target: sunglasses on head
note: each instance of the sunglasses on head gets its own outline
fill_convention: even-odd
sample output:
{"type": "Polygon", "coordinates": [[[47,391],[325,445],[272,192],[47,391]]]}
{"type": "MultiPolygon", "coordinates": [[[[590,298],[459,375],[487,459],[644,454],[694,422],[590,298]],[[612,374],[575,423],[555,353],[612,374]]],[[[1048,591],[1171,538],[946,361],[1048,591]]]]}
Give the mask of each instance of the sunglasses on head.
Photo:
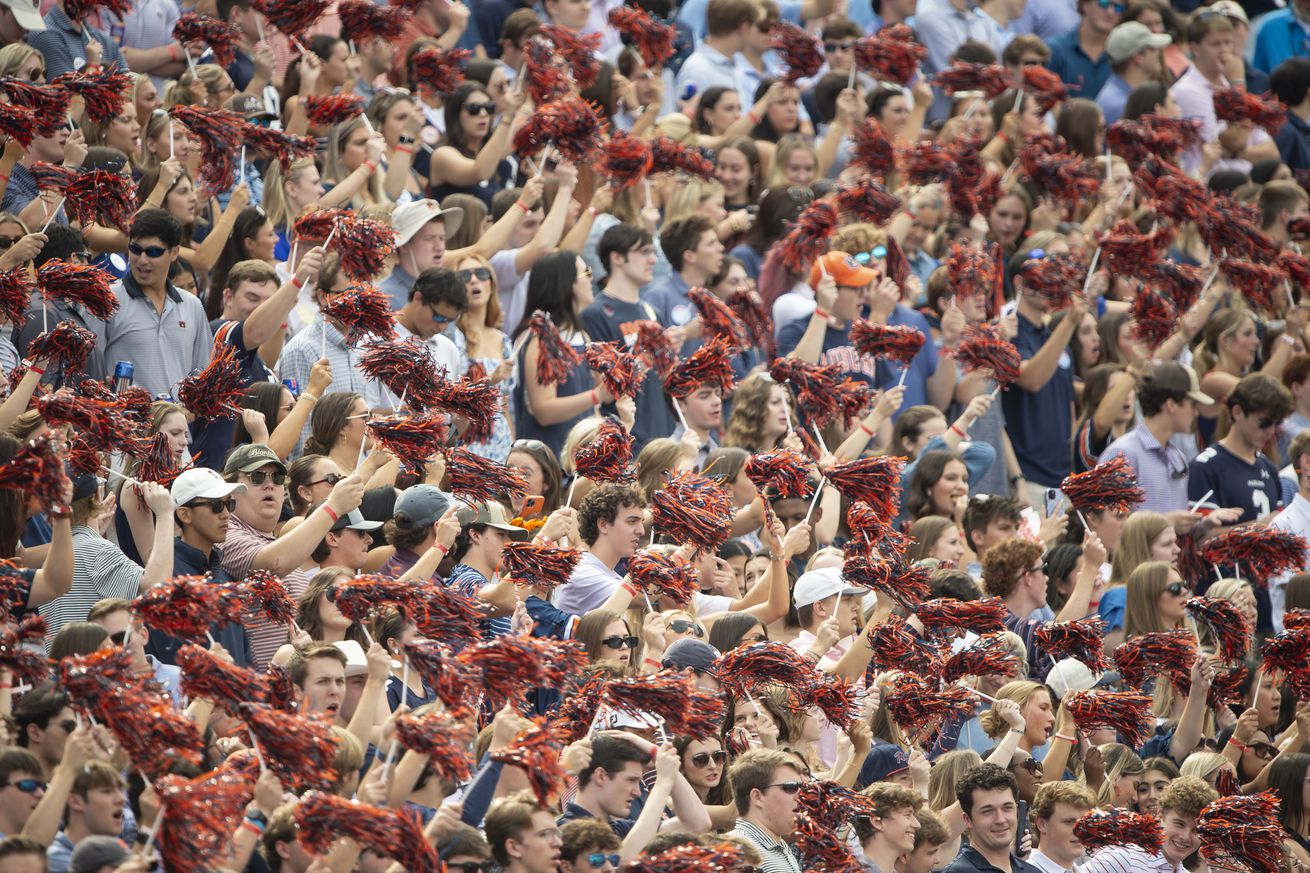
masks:
{"type": "Polygon", "coordinates": [[[224,498],[198,499],[184,505],[189,508],[207,507],[213,514],[220,514],[224,511],[233,512],[236,507],[236,500],[232,497],[224,498]]]}
{"type": "Polygon", "coordinates": [[[805,783],[801,781],[789,781],[781,783],[774,783],[767,787],[775,787],[779,788],[785,793],[791,795],[796,795],[805,783]]]}
{"type": "Polygon", "coordinates": [[[272,484],[279,486],[285,484],[287,475],[285,472],[277,471],[273,472],[259,471],[246,474],[253,485],[259,486],[263,485],[271,477],[272,484]]]}
{"type": "Polygon", "coordinates": [[[1185,593],[1190,593],[1190,587],[1185,583],[1180,581],[1169,584],[1165,589],[1171,596],[1180,596],[1185,593]]]}
{"type": "Polygon", "coordinates": [[[463,108],[467,113],[475,117],[484,114],[489,116],[493,114],[495,110],[495,104],[492,102],[484,102],[482,103],[466,103],[463,108]]]}
{"type": "Polygon", "coordinates": [[[44,791],[47,787],[47,783],[40,780],[28,778],[29,779],[21,779],[10,782],[4,787],[16,787],[20,792],[32,794],[39,790],[44,791]]]}
{"type": "Polygon", "coordinates": [[[479,267],[470,269],[462,269],[458,271],[459,278],[466,283],[475,279],[482,281],[488,281],[491,277],[491,271],[485,267],[479,267]]]}
{"type": "Polygon", "coordinates": [[[692,765],[698,768],[702,768],[708,765],[711,760],[715,763],[721,765],[727,761],[727,752],[722,750],[711,752],[704,752],[698,753],[692,756],[691,761],[692,765]]]}
{"type": "Polygon", "coordinates": [[[624,648],[635,649],[640,641],[637,636],[612,636],[601,640],[602,644],[608,648],[615,650],[620,650],[624,648]]]}
{"type": "Polygon", "coordinates": [[[168,249],[162,246],[153,246],[143,247],[135,243],[129,243],[128,249],[131,254],[140,256],[144,255],[150,258],[160,258],[168,252],[168,249]]]}
{"type": "Polygon", "coordinates": [[[682,620],[674,620],[668,623],[668,629],[676,633],[692,633],[697,637],[704,637],[704,629],[695,623],[690,621],[682,620]]]}
{"type": "Polygon", "coordinates": [[[543,451],[545,448],[545,444],[539,440],[531,439],[520,439],[513,442],[511,446],[511,451],[525,450],[528,451],[543,451]]]}
{"type": "Polygon", "coordinates": [[[612,853],[608,854],[602,853],[590,853],[587,857],[590,867],[597,868],[601,867],[607,863],[611,866],[617,868],[621,862],[621,855],[617,853],[612,853]]]}
{"type": "Polygon", "coordinates": [[[887,254],[887,249],[884,245],[879,245],[867,252],[862,252],[858,253],[853,256],[857,263],[863,265],[867,265],[870,261],[880,259],[886,258],[887,254]]]}

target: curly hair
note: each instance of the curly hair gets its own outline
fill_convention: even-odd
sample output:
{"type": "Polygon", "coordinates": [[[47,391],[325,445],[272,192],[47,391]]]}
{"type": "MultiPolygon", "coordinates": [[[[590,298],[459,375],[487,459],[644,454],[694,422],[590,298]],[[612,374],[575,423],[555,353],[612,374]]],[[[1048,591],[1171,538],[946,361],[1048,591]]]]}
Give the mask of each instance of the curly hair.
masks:
{"type": "Polygon", "coordinates": [[[994,764],[982,763],[970,769],[955,783],[956,797],[965,815],[971,815],[974,801],[973,795],[975,790],[992,790],[1006,788],[1010,790],[1017,802],[1018,796],[1018,784],[1015,776],[1006,769],[994,764]]]}
{"type": "Polygon", "coordinates": [[[612,484],[598,486],[582,500],[578,512],[579,534],[587,545],[594,545],[600,534],[598,524],[602,520],[608,523],[614,523],[621,508],[645,508],[647,503],[641,489],[636,485],[623,486],[612,484]]]}
{"type": "Polygon", "coordinates": [[[855,817],[852,822],[858,839],[863,843],[867,842],[877,830],[873,827],[872,818],[883,818],[900,809],[908,809],[917,815],[925,802],[923,796],[911,788],[888,782],[876,782],[859,792],[871,799],[874,805],[872,816],[860,815],[855,817]]]}
{"type": "Polygon", "coordinates": [[[778,384],[765,373],[754,373],[738,384],[733,396],[732,411],[728,423],[727,434],[723,441],[723,446],[737,446],[753,452],[770,451],[774,446],[765,445],[764,424],[773,390],[778,384]]]}
{"type": "Polygon", "coordinates": [[[1191,776],[1182,776],[1172,781],[1162,795],[1160,802],[1161,811],[1169,810],[1194,819],[1204,807],[1218,798],[1217,791],[1200,778],[1191,776]]]}
{"type": "Polygon", "coordinates": [[[1012,594],[1020,579],[1043,555],[1042,545],[1026,539],[1016,537],[1001,542],[989,549],[982,557],[983,573],[983,586],[987,595],[1004,599],[1012,594]]]}

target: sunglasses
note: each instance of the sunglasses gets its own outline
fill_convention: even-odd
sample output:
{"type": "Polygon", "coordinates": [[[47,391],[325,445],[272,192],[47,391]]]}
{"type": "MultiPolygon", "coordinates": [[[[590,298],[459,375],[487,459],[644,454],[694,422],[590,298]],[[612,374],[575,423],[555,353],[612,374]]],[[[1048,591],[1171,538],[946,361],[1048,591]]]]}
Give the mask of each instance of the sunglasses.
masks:
{"type": "Polygon", "coordinates": [[[446,862],[445,869],[450,873],[489,873],[493,866],[488,862],[446,862]]]}
{"type": "Polygon", "coordinates": [[[587,856],[588,863],[594,868],[599,868],[607,863],[611,866],[617,868],[621,862],[621,855],[617,853],[606,854],[604,853],[592,853],[587,856]]]}
{"type": "Polygon", "coordinates": [[[692,756],[691,762],[694,767],[703,768],[708,765],[711,760],[716,764],[722,765],[727,761],[727,751],[719,750],[711,753],[698,753],[692,756]]]}
{"type": "Polygon", "coordinates": [[[1124,4],[1115,0],[1096,0],[1097,4],[1102,8],[1112,10],[1118,14],[1123,14],[1126,8],[1124,4]]]}
{"type": "Polygon", "coordinates": [[[1277,756],[1278,750],[1276,746],[1266,742],[1257,742],[1250,744],[1249,748],[1257,757],[1263,760],[1271,760],[1277,756]]]}
{"type": "Polygon", "coordinates": [[[213,514],[220,514],[224,511],[231,512],[235,511],[236,505],[236,498],[229,497],[225,498],[198,499],[184,505],[189,508],[207,507],[213,514]]]}
{"type": "Polygon", "coordinates": [[[21,237],[0,236],[0,250],[7,250],[13,246],[21,237]]]}
{"type": "Polygon", "coordinates": [[[482,281],[488,281],[491,277],[491,271],[485,267],[479,267],[471,269],[463,269],[458,271],[459,278],[466,283],[475,279],[482,281]]]}
{"type": "Polygon", "coordinates": [[[128,249],[131,254],[139,256],[143,254],[150,258],[160,258],[168,252],[168,249],[162,246],[153,246],[143,247],[135,243],[129,243],[128,249]]]}
{"type": "Polygon", "coordinates": [[[511,451],[517,451],[521,450],[532,451],[544,451],[546,447],[544,443],[538,440],[532,439],[520,439],[513,442],[511,446],[511,451]]]}
{"type": "Polygon", "coordinates": [[[635,649],[640,641],[637,636],[612,636],[601,640],[602,644],[608,648],[615,650],[620,650],[624,648],[635,649]]]}
{"type": "MultiPolygon", "coordinates": [[[[1267,418],[1260,418],[1257,423],[1260,429],[1268,429],[1274,427],[1279,423],[1277,419],[1267,418]]],[[[0,238],[0,242],[2,242],[4,238],[0,238]]]]}
{"type": "Polygon", "coordinates": [[[4,787],[15,787],[21,792],[31,794],[46,790],[47,786],[46,782],[31,778],[27,779],[20,779],[9,783],[4,787]]]}
{"type": "Polygon", "coordinates": [[[1031,775],[1038,776],[1043,775],[1043,764],[1038,760],[1033,758],[1029,758],[1015,764],[1010,769],[1019,768],[1027,770],[1031,775]]]}
{"type": "Polygon", "coordinates": [[[768,786],[780,788],[785,793],[791,795],[796,795],[805,783],[801,781],[788,781],[781,783],[775,783],[768,786]]]}
{"type": "Polygon", "coordinates": [[[885,258],[887,255],[887,249],[884,245],[879,245],[874,247],[871,251],[858,253],[853,256],[857,263],[863,265],[867,265],[870,261],[885,258]]]}
{"type": "Polygon", "coordinates": [[[455,319],[452,317],[437,313],[434,308],[433,313],[433,320],[436,325],[446,325],[452,323],[455,319]]]}
{"type": "Polygon", "coordinates": [[[72,719],[61,721],[58,725],[66,733],[71,733],[77,728],[77,722],[72,719]]]}
{"type": "Polygon", "coordinates": [[[752,644],[756,643],[767,642],[769,638],[766,633],[760,632],[752,636],[747,636],[742,638],[739,645],[752,644]]]}
{"type": "Polygon", "coordinates": [[[249,478],[252,484],[259,486],[263,485],[271,477],[272,484],[279,486],[285,484],[287,476],[285,472],[278,471],[274,472],[258,471],[246,474],[249,478]]]}
{"type": "Polygon", "coordinates": [[[1172,596],[1180,596],[1185,593],[1190,593],[1191,589],[1185,582],[1176,582],[1168,585],[1164,590],[1172,596]]]}
{"type": "Polygon", "coordinates": [[[698,638],[704,636],[704,629],[695,623],[690,621],[682,620],[674,620],[669,623],[667,627],[675,633],[692,633],[698,638]]]}
{"type": "Polygon", "coordinates": [[[334,473],[329,473],[324,478],[306,483],[306,487],[311,487],[320,484],[328,484],[334,486],[346,477],[340,474],[334,473]]]}
{"type": "Polygon", "coordinates": [[[484,114],[489,116],[493,114],[495,110],[495,105],[492,101],[482,103],[466,103],[463,108],[465,112],[475,117],[484,114]]]}

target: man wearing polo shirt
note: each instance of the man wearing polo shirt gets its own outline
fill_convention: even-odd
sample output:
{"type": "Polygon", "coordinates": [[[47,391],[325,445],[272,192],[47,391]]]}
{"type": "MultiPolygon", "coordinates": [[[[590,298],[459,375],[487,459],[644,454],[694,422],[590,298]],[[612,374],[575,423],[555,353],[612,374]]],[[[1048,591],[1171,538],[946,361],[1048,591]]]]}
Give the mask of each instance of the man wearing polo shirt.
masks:
{"type": "Polygon", "coordinates": [[[1095,98],[1097,104],[1102,110],[1105,124],[1113,124],[1121,119],[1129,92],[1139,85],[1160,80],[1164,71],[1163,48],[1171,44],[1172,38],[1166,34],[1154,34],[1141,22],[1132,21],[1119,24],[1110,34],[1104,49],[1110,60],[1112,74],[1095,98]]]}
{"type": "Polygon", "coordinates": [[[1044,873],[1073,873],[1076,863],[1083,859],[1085,850],[1074,831],[1074,824],[1082,815],[1095,806],[1095,798],[1087,788],[1072,782],[1061,781],[1043,784],[1037,791],[1031,807],[1031,818],[1034,830],[1034,842],[1037,847],[1027,860],[1044,873]]]}
{"type": "MultiPolygon", "coordinates": [[[[706,10],[707,35],[681,66],[675,81],[675,93],[682,96],[689,84],[693,84],[703,93],[707,88],[717,86],[737,90],[738,84],[734,55],[744,50],[750,31],[762,14],[762,8],[753,0],[710,0],[706,10]]],[[[743,100],[751,99],[754,95],[743,95],[743,100]]]]}
{"type": "Polygon", "coordinates": [[[1089,99],[1094,99],[1111,75],[1110,59],[1106,51],[1108,38],[1119,22],[1126,6],[1119,0],[1078,0],[1077,6],[1080,17],[1079,27],[1048,41],[1052,53],[1048,66],[1077,95],[1089,99]]]}
{"type": "Polygon", "coordinates": [[[802,873],[803,869],[798,851],[788,841],[796,827],[796,795],[806,779],[795,767],[791,756],[777,749],[751,749],[737,758],[729,772],[738,818],[731,835],[745,840],[755,848],[763,861],[758,868],[762,873],[802,873]]]}
{"type": "Polygon", "coordinates": [[[463,219],[463,211],[461,207],[442,208],[435,200],[423,199],[398,206],[393,212],[391,220],[396,236],[396,264],[392,273],[377,286],[390,296],[395,309],[401,309],[410,298],[410,292],[419,274],[430,268],[442,265],[448,237],[458,231],[463,219]]]}
{"type": "Polygon", "coordinates": [[[1286,6],[1263,17],[1255,38],[1252,63],[1256,68],[1270,73],[1289,57],[1310,55],[1306,47],[1307,22],[1310,22],[1310,0],[1292,0],[1286,6]]]}
{"type": "Polygon", "coordinates": [[[1038,873],[1037,868],[1019,858],[1014,852],[1018,823],[1018,787],[1015,775],[995,764],[984,763],[972,767],[955,783],[956,794],[968,832],[968,843],[945,869],[946,873],[993,873],[998,870],[1013,873],[1038,873]]]}
{"type": "Polygon", "coordinates": [[[420,341],[438,370],[445,370],[449,378],[454,379],[460,375],[460,355],[457,345],[443,333],[468,307],[467,287],[456,271],[438,265],[420,273],[407,293],[407,300],[397,314],[397,334],[400,339],[412,337],[420,341]]]}
{"type": "Polygon", "coordinates": [[[1171,521],[1185,533],[1196,520],[1196,516],[1188,511],[1188,458],[1171,441],[1175,435],[1192,433],[1198,414],[1198,405],[1213,404],[1213,399],[1201,392],[1195,373],[1188,367],[1172,362],[1159,363],[1142,381],[1136,395],[1142,411],[1142,419],[1133,429],[1111,443],[1099,458],[1102,463],[1121,456],[1125,457],[1133,468],[1145,499],[1133,509],[1172,514],[1171,521]]]}
{"type": "MultiPolygon", "coordinates": [[[[1050,308],[1046,298],[1027,289],[1023,276],[1024,264],[1036,259],[1036,252],[1015,254],[1010,263],[1017,303],[1016,309],[1018,330],[1014,343],[1022,358],[1019,378],[1011,389],[1002,393],[1003,411],[1009,435],[1023,475],[1015,484],[1020,487],[1016,496],[1034,506],[1041,506],[1044,488],[1058,488],[1071,469],[1070,447],[1073,427],[1074,391],[1073,362],[1068,351],[1070,338],[1090,306],[1082,294],[1074,293],[1069,313],[1052,329],[1044,324],[1050,308]]],[[[1096,6],[1096,0],[1085,0],[1084,5],[1096,6]]]]}
{"type": "Polygon", "coordinates": [[[50,81],[65,73],[79,70],[88,65],[100,64],[105,67],[117,66],[126,71],[127,66],[116,41],[107,34],[80,21],[73,22],[65,12],[63,0],[55,0],[44,20],[46,27],[40,31],[27,34],[27,43],[42,52],[46,67],[46,81],[50,81]],[[91,45],[92,40],[99,45],[91,45]]]}
{"type": "Polygon", "coordinates": [[[203,305],[192,293],[179,290],[168,281],[169,268],[178,256],[182,233],[180,222],[162,209],[144,209],[135,215],[129,236],[129,273],[112,287],[121,307],[109,321],[90,320],[105,361],[131,361],[135,366],[134,382],[152,395],[171,395],[180,380],[206,367],[211,357],[213,338],[203,305]]]}

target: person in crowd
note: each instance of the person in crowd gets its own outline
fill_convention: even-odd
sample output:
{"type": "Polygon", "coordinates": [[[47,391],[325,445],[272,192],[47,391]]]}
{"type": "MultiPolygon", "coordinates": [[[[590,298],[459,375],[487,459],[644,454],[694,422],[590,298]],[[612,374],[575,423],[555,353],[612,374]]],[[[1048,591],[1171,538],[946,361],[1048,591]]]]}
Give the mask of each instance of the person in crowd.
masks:
{"type": "Polygon", "coordinates": [[[1027,861],[1044,873],[1072,873],[1076,863],[1084,857],[1085,850],[1074,831],[1074,826],[1080,817],[1095,806],[1095,798],[1086,788],[1075,783],[1059,781],[1042,784],[1028,810],[1032,824],[1034,850],[1027,861]]]}
{"type": "Polygon", "coordinates": [[[602,605],[623,581],[615,569],[623,559],[630,557],[646,538],[643,510],[647,507],[646,498],[633,486],[602,485],[588,494],[577,511],[578,531],[586,550],[566,585],[560,587],[556,604],[562,611],[579,616],[602,605]]]}
{"type": "Polygon", "coordinates": [[[1113,847],[1096,855],[1084,866],[1097,873],[1140,869],[1147,865],[1158,866],[1162,860],[1176,867],[1199,847],[1199,838],[1196,832],[1196,819],[1204,807],[1219,796],[1215,790],[1197,777],[1181,776],[1170,783],[1160,799],[1160,811],[1164,833],[1164,844],[1158,853],[1150,853],[1136,846],[1113,847]]]}

